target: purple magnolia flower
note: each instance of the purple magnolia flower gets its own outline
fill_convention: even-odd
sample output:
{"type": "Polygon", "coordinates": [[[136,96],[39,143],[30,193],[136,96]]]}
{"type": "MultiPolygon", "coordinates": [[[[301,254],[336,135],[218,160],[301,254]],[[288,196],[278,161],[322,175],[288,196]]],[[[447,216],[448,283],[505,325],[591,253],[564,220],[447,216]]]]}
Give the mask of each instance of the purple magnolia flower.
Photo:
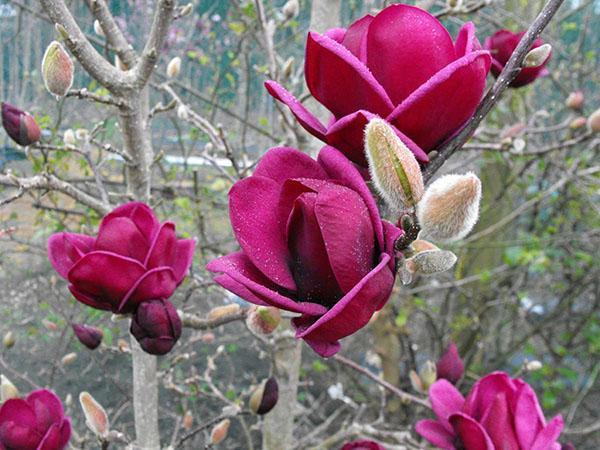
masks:
{"type": "Polygon", "coordinates": [[[117,313],[132,313],[140,303],[148,300],[169,297],[185,277],[192,261],[195,242],[190,239],[177,239],[173,222],[160,224],[149,206],[138,202],[131,202],[117,208],[103,218],[97,237],[63,232],[52,235],[48,242],[48,255],[51,263],[60,276],[68,280],[70,291],[77,300],[96,309],[107,310],[117,313]]]}
{"type": "MultiPolygon", "coordinates": [[[[498,31],[484,41],[484,48],[490,51],[492,56],[492,62],[491,71],[493,75],[497,77],[500,73],[509,59],[525,32],[515,33],[505,29],[498,31]]],[[[541,66],[522,68],[518,75],[510,84],[511,87],[519,87],[524,86],[532,82],[538,77],[545,76],[549,73],[545,66],[551,57],[551,54],[541,66]]],[[[542,39],[538,37],[532,46],[532,49],[539,47],[545,43],[542,39]]]]}
{"type": "Polygon", "coordinates": [[[302,314],[292,320],[298,338],[302,338],[321,356],[329,357],[341,349],[338,340],[355,332],[367,324],[374,312],[382,307],[390,296],[395,276],[393,243],[402,234],[401,230],[380,218],[376,203],[357,169],[342,153],[331,147],[323,147],[317,162],[294,148],[277,148],[269,150],[259,163],[253,176],[237,182],[229,192],[229,211],[233,230],[242,250],[217,259],[209,263],[207,270],[222,273],[214,279],[227,289],[252,303],[272,306],[302,314]]]}
{"type": "Polygon", "coordinates": [[[347,29],[331,29],[323,35],[310,31],[307,38],[305,64],[305,77],[309,92],[334,115],[326,127],[286,90],[274,81],[267,81],[265,85],[271,95],[288,106],[300,124],[315,137],[340,150],[352,161],[363,167],[367,167],[363,146],[363,128],[376,114],[394,126],[397,134],[421,162],[428,162],[427,153],[458,132],[473,114],[482,96],[490,63],[489,53],[482,50],[476,37],[473,24],[469,22],[462,27],[455,41],[441,23],[429,13],[419,8],[401,4],[388,6],[375,16],[368,15],[355,22],[347,29]]]}
{"type": "Polygon", "coordinates": [[[560,415],[555,417],[547,424],[533,389],[521,379],[514,379],[503,372],[494,372],[480,379],[472,388],[466,400],[454,386],[446,380],[439,380],[430,387],[429,395],[437,420],[424,420],[417,422],[416,431],[431,443],[439,448],[447,450],[560,450],[561,446],[557,440],[563,427],[563,421],[560,415]]]}
{"type": "Polygon", "coordinates": [[[30,145],[40,140],[41,136],[41,130],[39,126],[31,115],[7,103],[1,103],[1,107],[2,125],[9,136],[18,144],[24,146],[30,145]]]}
{"type": "Polygon", "coordinates": [[[366,440],[359,441],[354,441],[346,443],[340,450],[386,450],[384,446],[374,441],[366,440]]]}
{"type": "Polygon", "coordinates": [[[436,363],[437,379],[445,379],[454,384],[458,383],[464,372],[464,364],[458,353],[458,351],[455,343],[451,341],[446,351],[436,363]]]}
{"type": "Polygon", "coordinates": [[[156,299],[143,302],[137,309],[132,319],[130,329],[131,333],[136,339],[144,350],[150,354],[161,355],[168,353],[173,347],[182,334],[182,324],[176,310],[168,300],[164,299],[156,299]]]}
{"type": "Polygon", "coordinates": [[[0,409],[0,450],[62,450],[66,448],[71,435],[71,426],[70,419],[64,415],[63,407],[60,400],[51,390],[41,389],[32,392],[24,399],[10,399],[3,403],[0,409]]]}
{"type": "Polygon", "coordinates": [[[85,346],[91,350],[93,350],[100,346],[103,338],[103,331],[96,327],[90,326],[83,324],[72,324],[72,327],[79,341],[85,346]]]}

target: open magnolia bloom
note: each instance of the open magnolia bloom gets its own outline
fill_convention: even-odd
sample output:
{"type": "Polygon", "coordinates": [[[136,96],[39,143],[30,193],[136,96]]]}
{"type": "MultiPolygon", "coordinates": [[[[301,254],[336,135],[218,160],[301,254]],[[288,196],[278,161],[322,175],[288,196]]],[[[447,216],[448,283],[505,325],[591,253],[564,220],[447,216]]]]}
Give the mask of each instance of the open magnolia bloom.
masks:
{"type": "Polygon", "coordinates": [[[144,203],[132,202],[118,207],[102,219],[97,237],[65,232],[54,234],[48,239],[48,254],[50,262],[59,275],[69,281],[69,289],[77,300],[91,307],[116,313],[132,313],[143,301],[169,298],[185,277],[192,262],[195,241],[191,239],[177,239],[173,222],[159,223],[151,208],[144,203]]]}
{"type": "Polygon", "coordinates": [[[373,314],[385,304],[391,293],[395,276],[394,242],[403,233],[399,228],[381,219],[375,201],[357,168],[334,147],[323,147],[316,161],[298,150],[287,148],[270,149],[261,160],[252,176],[237,182],[229,193],[229,211],[233,230],[242,250],[219,258],[209,263],[207,269],[221,274],[214,279],[225,288],[252,303],[273,306],[302,315],[292,320],[298,338],[302,338],[321,356],[329,357],[341,349],[338,340],[355,332],[367,324],[373,314]]]}
{"type": "Polygon", "coordinates": [[[397,4],[387,7],[375,16],[368,15],[355,22],[347,29],[333,29],[323,34],[310,32],[307,39],[305,65],[305,78],[310,93],[333,114],[331,121],[325,126],[285,89],[274,81],[267,81],[265,85],[271,95],[288,106],[300,124],[315,137],[340,150],[353,162],[366,168],[367,164],[363,149],[363,130],[368,121],[375,116],[383,118],[393,126],[396,133],[421,163],[428,162],[427,153],[458,132],[473,114],[483,94],[491,61],[489,52],[482,50],[472,23],[467,23],[461,28],[455,42],[443,25],[428,12],[412,6],[397,4]]]}

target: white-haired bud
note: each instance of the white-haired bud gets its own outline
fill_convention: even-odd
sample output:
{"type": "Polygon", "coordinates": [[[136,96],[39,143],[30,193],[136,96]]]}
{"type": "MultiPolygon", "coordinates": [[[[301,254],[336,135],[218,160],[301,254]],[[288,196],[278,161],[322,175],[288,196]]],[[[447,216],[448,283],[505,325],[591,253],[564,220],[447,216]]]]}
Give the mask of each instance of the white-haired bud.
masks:
{"type": "Polygon", "coordinates": [[[583,92],[580,90],[576,90],[578,91],[571,92],[567,98],[565,104],[568,108],[576,110],[580,110],[583,106],[585,98],[583,92]]]}
{"type": "Polygon", "coordinates": [[[481,183],[478,177],[470,172],[463,175],[451,174],[440,177],[429,186],[417,208],[417,215],[422,231],[422,237],[441,242],[451,242],[465,237],[472,229],[478,219],[479,204],[481,197],[481,183]]]}
{"type": "Polygon", "coordinates": [[[546,43],[540,46],[529,51],[525,57],[524,61],[522,66],[526,68],[538,67],[542,65],[547,60],[550,55],[552,50],[552,46],[546,43]]]}
{"type": "Polygon", "coordinates": [[[74,65],[69,55],[59,41],[52,41],[46,49],[42,62],[42,77],[47,90],[58,98],[65,96],[73,84],[74,72],[74,65]]]}
{"type": "Polygon", "coordinates": [[[188,4],[182,7],[180,11],[180,17],[184,17],[190,15],[193,10],[193,3],[188,3],[188,4]]]}
{"type": "Polygon", "coordinates": [[[106,437],[109,431],[109,423],[107,414],[103,407],[87,392],[80,392],[79,400],[86,419],[86,424],[93,433],[100,437],[106,437]]]}
{"type": "Polygon", "coordinates": [[[181,65],[182,61],[180,57],[173,57],[169,62],[167,66],[166,73],[168,78],[174,78],[178,76],[181,70],[181,65]]]}
{"type": "Polygon", "coordinates": [[[282,11],[286,19],[292,19],[296,17],[299,13],[300,6],[299,4],[299,0],[288,0],[284,5],[282,8],[282,11]]]}
{"type": "Polygon", "coordinates": [[[76,143],[76,137],[75,132],[71,129],[67,129],[64,133],[63,137],[63,141],[65,145],[70,146],[74,146],[76,143]]]}
{"type": "Polygon", "coordinates": [[[105,37],[105,34],[103,29],[99,21],[97,20],[95,20],[93,24],[94,31],[98,36],[105,37]]]}
{"type": "Polygon", "coordinates": [[[19,398],[19,392],[15,385],[3,374],[0,377],[0,402],[3,403],[8,400],[14,398],[19,398]]]}
{"type": "Polygon", "coordinates": [[[429,387],[436,381],[437,377],[437,371],[436,364],[428,359],[419,371],[419,376],[423,390],[428,391],[429,387]]]}
{"type": "Polygon", "coordinates": [[[600,109],[598,109],[592,113],[589,117],[587,122],[589,130],[593,132],[600,132],[600,109]]]}
{"type": "Polygon", "coordinates": [[[372,119],[365,128],[365,149],[372,181],[384,200],[395,210],[416,205],[423,195],[424,187],[422,174],[418,163],[413,154],[400,139],[389,124],[381,119],[372,119]]]}
{"type": "Polygon", "coordinates": [[[189,118],[189,114],[187,106],[183,104],[179,104],[179,105],[177,108],[177,114],[178,118],[182,120],[186,120],[189,118]]]}
{"type": "Polygon", "coordinates": [[[540,361],[536,360],[528,362],[525,365],[525,369],[529,372],[537,371],[538,370],[542,369],[543,365],[540,361]]]}
{"type": "Polygon", "coordinates": [[[210,434],[210,443],[213,445],[217,444],[223,441],[227,437],[230,425],[230,419],[224,419],[213,427],[210,434]]]}

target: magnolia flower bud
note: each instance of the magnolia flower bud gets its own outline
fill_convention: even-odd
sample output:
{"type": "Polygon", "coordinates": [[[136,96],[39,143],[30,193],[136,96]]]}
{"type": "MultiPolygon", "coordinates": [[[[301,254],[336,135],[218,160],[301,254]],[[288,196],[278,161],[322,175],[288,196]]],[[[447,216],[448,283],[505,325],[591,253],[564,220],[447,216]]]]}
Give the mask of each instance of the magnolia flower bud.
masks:
{"type": "Polygon", "coordinates": [[[193,3],[189,3],[180,9],[180,17],[184,17],[190,15],[193,10],[193,3]]]}
{"type": "Polygon", "coordinates": [[[437,375],[439,379],[445,379],[454,384],[458,383],[464,372],[464,364],[458,353],[458,351],[455,343],[451,341],[446,351],[436,363],[437,375]]]}
{"type": "Polygon", "coordinates": [[[79,129],[75,130],[75,136],[78,140],[83,141],[87,140],[89,136],[89,133],[87,129],[83,128],[77,128],[79,129]]]}
{"type": "Polygon", "coordinates": [[[74,65],[69,55],[58,41],[53,41],[47,48],[42,61],[42,76],[47,90],[58,98],[65,96],[73,84],[74,70],[74,65]]]}
{"type": "Polygon", "coordinates": [[[75,132],[71,129],[67,129],[64,133],[63,137],[63,141],[65,145],[70,146],[74,146],[76,143],[76,137],[75,132]]]}
{"type": "Polygon", "coordinates": [[[183,417],[182,422],[183,429],[190,430],[193,424],[193,415],[191,411],[190,410],[186,410],[183,417]]]}
{"type": "Polygon", "coordinates": [[[439,250],[439,248],[430,242],[425,240],[419,239],[417,239],[411,243],[411,249],[413,253],[420,253],[429,250],[439,250]]]}
{"type": "Polygon", "coordinates": [[[262,415],[266,414],[274,408],[278,400],[278,384],[275,378],[271,377],[261,383],[261,384],[252,394],[249,401],[249,407],[255,414],[262,415]]]}
{"type": "Polygon", "coordinates": [[[6,401],[10,399],[19,397],[19,392],[15,385],[5,376],[2,374],[0,377],[0,402],[4,403],[6,401]]]}
{"type": "Polygon", "coordinates": [[[96,435],[100,437],[106,437],[109,431],[109,423],[107,415],[104,409],[89,393],[84,391],[80,393],[79,400],[86,419],[86,424],[91,431],[96,435]]]}
{"type": "Polygon", "coordinates": [[[410,370],[409,373],[409,378],[412,386],[414,390],[421,393],[425,393],[426,391],[423,387],[423,385],[419,376],[414,370],[410,370]]]}
{"type": "Polygon", "coordinates": [[[500,136],[502,139],[509,138],[513,138],[517,136],[522,133],[522,132],[526,127],[525,123],[519,122],[510,126],[504,130],[503,131],[500,136]]]}
{"type": "Polygon", "coordinates": [[[189,114],[187,106],[183,104],[180,104],[177,109],[177,114],[178,118],[182,120],[186,120],[189,118],[189,114]]]}
{"type": "Polygon", "coordinates": [[[204,333],[201,338],[202,342],[207,343],[209,343],[214,342],[215,338],[215,337],[214,333],[210,332],[206,333],[204,333]]]}
{"type": "Polygon", "coordinates": [[[413,154],[403,143],[388,123],[381,119],[372,119],[365,128],[365,148],[372,180],[379,193],[390,206],[397,210],[403,207],[413,206],[417,204],[423,195],[424,187],[422,175],[419,165],[413,154]]]}
{"type": "Polygon", "coordinates": [[[167,66],[166,73],[168,78],[174,78],[178,76],[181,70],[181,65],[182,61],[180,57],[173,57],[169,62],[167,66]]]}
{"type": "Polygon", "coordinates": [[[97,20],[95,20],[93,24],[94,31],[98,36],[105,37],[105,34],[99,21],[97,20]]]}
{"type": "Polygon", "coordinates": [[[525,369],[530,372],[536,371],[542,369],[543,365],[540,361],[536,360],[528,362],[527,362],[525,366],[525,369]]]}
{"type": "Polygon", "coordinates": [[[249,329],[254,333],[260,335],[269,335],[277,328],[281,320],[281,314],[279,309],[274,307],[260,306],[252,306],[249,311],[246,319],[246,323],[249,329]]]}
{"type": "Polygon", "coordinates": [[[405,260],[401,275],[402,280],[404,284],[409,284],[412,280],[412,274],[431,275],[449,270],[455,263],[457,259],[456,255],[450,251],[446,250],[425,250],[405,260]]]}
{"type": "Polygon", "coordinates": [[[16,339],[12,331],[9,331],[4,335],[3,340],[3,344],[5,348],[9,349],[13,347],[16,341],[16,339]]]}
{"type": "Polygon", "coordinates": [[[118,339],[117,344],[117,348],[123,353],[130,353],[130,349],[129,344],[126,340],[122,339],[118,339]]]}
{"type": "Polygon", "coordinates": [[[575,130],[579,129],[583,127],[587,124],[587,119],[584,117],[580,116],[573,119],[569,124],[569,128],[573,130],[575,130]]]}
{"type": "Polygon", "coordinates": [[[579,91],[571,92],[569,95],[565,103],[566,107],[571,108],[569,109],[579,110],[583,107],[584,99],[584,95],[582,91],[578,90],[579,91]]]}
{"type": "Polygon", "coordinates": [[[142,302],[138,307],[132,318],[130,330],[132,335],[136,338],[143,350],[151,354],[158,355],[162,355],[168,353],[173,347],[181,336],[182,330],[181,320],[171,302],[165,299],[156,299],[142,302]]]}
{"type": "Polygon", "coordinates": [[[43,319],[42,322],[42,324],[47,330],[51,331],[55,331],[58,329],[58,325],[54,322],[47,319],[43,319]]]}
{"type": "Polygon", "coordinates": [[[290,19],[295,18],[299,13],[300,4],[299,6],[299,0],[288,0],[284,5],[282,8],[282,11],[286,19],[290,19]]]}
{"type": "Polygon", "coordinates": [[[423,390],[428,391],[429,387],[437,380],[437,373],[436,366],[433,362],[428,360],[421,368],[419,372],[419,376],[423,390]]]}
{"type": "Polygon", "coordinates": [[[593,132],[599,132],[600,130],[600,109],[598,109],[595,111],[589,116],[588,121],[588,128],[593,132]]]}
{"type": "Polygon", "coordinates": [[[453,174],[440,177],[428,187],[422,199],[417,208],[417,215],[422,231],[422,237],[441,242],[451,242],[462,238],[468,234],[478,220],[478,213],[481,196],[481,183],[478,177],[472,172],[462,175],[453,174]]]}
{"type": "Polygon", "coordinates": [[[63,366],[67,366],[73,363],[77,358],[77,353],[73,352],[67,354],[62,357],[61,362],[63,366]]]}
{"type": "Polygon", "coordinates": [[[447,0],[447,6],[451,9],[459,9],[462,5],[462,0],[447,0]]]}
{"type": "Polygon", "coordinates": [[[39,126],[31,115],[7,103],[1,103],[2,126],[11,139],[21,146],[28,146],[40,140],[41,136],[41,130],[39,126]]]}
{"type": "Polygon", "coordinates": [[[282,67],[282,77],[285,79],[289,79],[292,73],[294,61],[294,57],[289,57],[284,63],[282,67]]]}
{"type": "Polygon", "coordinates": [[[114,57],[115,62],[114,66],[115,65],[118,69],[122,71],[126,71],[129,69],[127,65],[123,62],[119,56],[115,54],[115,59],[114,57]]]}
{"type": "Polygon", "coordinates": [[[230,425],[230,419],[225,419],[215,425],[211,431],[210,438],[210,443],[213,445],[217,444],[223,441],[227,436],[230,425]]]}
{"type": "Polygon", "coordinates": [[[546,43],[529,51],[525,57],[524,61],[522,66],[526,68],[536,67],[540,66],[550,57],[552,46],[546,43]]]}
{"type": "Polygon", "coordinates": [[[96,349],[101,344],[103,337],[103,331],[96,327],[86,325],[72,324],[72,327],[77,337],[82,344],[91,350],[96,349]]]}
{"type": "Polygon", "coordinates": [[[208,320],[217,320],[223,317],[229,316],[235,314],[239,312],[241,308],[239,304],[233,303],[232,304],[216,307],[210,310],[208,314],[208,320]]]}

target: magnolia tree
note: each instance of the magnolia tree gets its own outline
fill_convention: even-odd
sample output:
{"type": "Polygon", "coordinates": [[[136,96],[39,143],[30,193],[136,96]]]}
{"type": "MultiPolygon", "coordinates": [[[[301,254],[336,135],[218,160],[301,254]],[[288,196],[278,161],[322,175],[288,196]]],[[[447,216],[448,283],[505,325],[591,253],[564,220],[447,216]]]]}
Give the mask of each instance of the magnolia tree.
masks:
{"type": "Polygon", "coordinates": [[[6,284],[26,268],[41,267],[5,295],[10,308],[1,360],[0,449],[131,448],[396,449],[541,450],[596,447],[600,425],[593,399],[600,348],[598,279],[592,255],[597,244],[597,166],[592,164],[600,129],[600,111],[590,104],[597,75],[593,14],[591,2],[561,8],[561,0],[517,6],[486,2],[349,2],[331,1],[132,2],[41,0],[0,4],[3,19],[22,17],[30,29],[17,29],[47,49],[39,60],[22,62],[23,75],[46,88],[32,96],[9,75],[1,123],[12,142],[2,150],[15,158],[0,171],[0,253],[15,267],[3,267],[6,284]],[[31,319],[17,321],[19,308],[28,308],[31,319]],[[509,238],[521,240],[516,244],[496,245],[509,238]]]}

